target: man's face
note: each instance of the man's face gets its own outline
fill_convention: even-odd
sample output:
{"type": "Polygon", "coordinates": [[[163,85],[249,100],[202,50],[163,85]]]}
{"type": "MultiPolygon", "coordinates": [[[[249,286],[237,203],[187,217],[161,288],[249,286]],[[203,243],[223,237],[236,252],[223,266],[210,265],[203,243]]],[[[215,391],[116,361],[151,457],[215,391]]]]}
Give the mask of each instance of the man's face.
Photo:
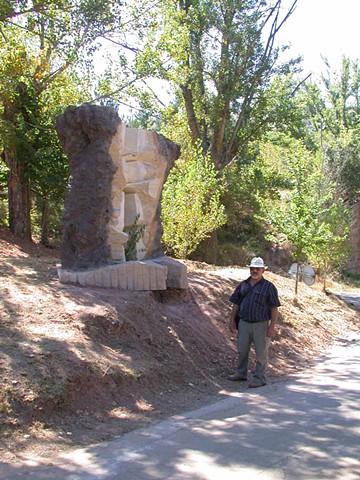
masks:
{"type": "Polygon", "coordinates": [[[256,281],[260,281],[261,280],[265,269],[260,267],[250,267],[250,275],[252,279],[256,281]]]}

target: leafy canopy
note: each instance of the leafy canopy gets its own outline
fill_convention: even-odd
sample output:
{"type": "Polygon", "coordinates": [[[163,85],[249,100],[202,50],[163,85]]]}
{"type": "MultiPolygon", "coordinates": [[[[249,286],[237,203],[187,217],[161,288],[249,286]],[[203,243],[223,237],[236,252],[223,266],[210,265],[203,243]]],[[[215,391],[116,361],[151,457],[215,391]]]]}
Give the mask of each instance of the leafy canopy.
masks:
{"type": "Polygon", "coordinates": [[[200,242],[210,236],[211,233],[225,223],[226,219],[220,200],[220,190],[214,167],[208,157],[203,155],[200,147],[191,147],[171,171],[163,191],[162,200],[162,219],[164,231],[163,242],[173,253],[178,258],[186,258],[195,251],[200,242]]]}

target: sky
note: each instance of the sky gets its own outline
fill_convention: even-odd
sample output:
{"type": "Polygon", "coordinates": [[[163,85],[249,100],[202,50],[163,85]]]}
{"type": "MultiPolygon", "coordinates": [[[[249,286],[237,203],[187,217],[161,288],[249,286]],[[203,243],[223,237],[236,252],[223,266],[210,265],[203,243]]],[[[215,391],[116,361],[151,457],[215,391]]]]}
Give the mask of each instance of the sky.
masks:
{"type": "MultiPolygon", "coordinates": [[[[304,57],[303,65],[305,73],[310,72],[316,75],[325,70],[325,64],[321,58],[321,54],[330,61],[331,69],[336,71],[340,69],[342,55],[346,55],[353,60],[360,59],[360,30],[359,26],[360,16],[360,0],[298,0],[296,10],[283,26],[278,38],[281,44],[290,43],[292,56],[300,55],[304,57]]],[[[288,4],[293,4],[292,0],[287,0],[288,4]]]]}

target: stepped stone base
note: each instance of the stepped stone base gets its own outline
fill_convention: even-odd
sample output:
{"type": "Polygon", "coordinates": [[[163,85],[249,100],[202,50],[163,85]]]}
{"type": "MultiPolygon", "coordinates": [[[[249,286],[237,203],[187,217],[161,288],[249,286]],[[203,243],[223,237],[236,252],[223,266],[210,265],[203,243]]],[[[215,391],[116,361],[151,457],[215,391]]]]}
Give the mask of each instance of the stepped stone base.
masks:
{"type": "Polygon", "coordinates": [[[185,289],[188,287],[186,266],[173,259],[165,257],[161,257],[153,260],[137,261],[133,261],[110,265],[94,269],[78,271],[68,270],[58,267],[58,274],[60,282],[65,283],[73,283],[85,286],[91,286],[109,288],[117,288],[137,291],[162,290],[169,288],[176,288],[185,289]]]}

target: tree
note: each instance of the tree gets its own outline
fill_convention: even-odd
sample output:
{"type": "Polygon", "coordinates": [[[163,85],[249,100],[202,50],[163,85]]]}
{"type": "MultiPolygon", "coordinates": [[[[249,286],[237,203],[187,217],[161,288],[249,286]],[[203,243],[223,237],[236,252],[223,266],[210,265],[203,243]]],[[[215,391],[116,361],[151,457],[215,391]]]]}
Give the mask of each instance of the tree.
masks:
{"type": "MultiPolygon", "coordinates": [[[[249,141],[271,121],[275,121],[276,109],[270,108],[264,113],[269,104],[265,94],[273,74],[290,72],[293,63],[276,68],[279,52],[275,45],[275,38],[281,27],[295,9],[296,0],[282,17],[283,1],[229,0],[163,0],[149,10],[149,21],[143,28],[140,40],[136,47],[123,39],[117,42],[132,52],[134,59],[133,71],[136,78],[144,82],[148,79],[161,79],[170,83],[176,98],[176,104],[184,110],[193,144],[201,144],[204,154],[209,155],[217,170],[222,170],[235,159],[242,159],[249,141]]],[[[140,95],[139,90],[130,93],[140,95]]],[[[149,88],[144,95],[149,95],[149,88]]],[[[157,103],[162,108],[161,100],[157,103]]]]}
{"type": "Polygon", "coordinates": [[[350,253],[349,236],[351,216],[348,208],[340,198],[335,202],[330,194],[328,200],[324,205],[321,217],[318,220],[318,227],[312,251],[309,258],[318,265],[323,279],[323,290],[326,290],[327,277],[330,271],[339,270],[348,259],[350,253]]]}
{"type": "Polygon", "coordinates": [[[80,84],[78,79],[70,77],[70,71],[57,78],[39,100],[40,113],[36,127],[34,127],[37,132],[33,142],[33,160],[29,166],[31,182],[30,186],[34,204],[39,212],[40,236],[42,244],[49,245],[51,236],[55,233],[59,234],[61,230],[59,222],[66,190],[69,173],[69,168],[67,159],[54,128],[54,120],[57,114],[63,113],[64,106],[71,104],[77,104],[82,102],[86,93],[84,82],[80,84]],[[56,223],[51,220],[54,218],[58,219],[56,223]],[[82,91],[79,90],[82,85],[82,91]]]}
{"type": "MultiPolygon", "coordinates": [[[[264,204],[264,209],[267,213],[267,220],[273,232],[268,237],[277,243],[288,241],[292,245],[294,258],[298,265],[302,262],[311,258],[326,270],[329,266],[340,262],[346,250],[346,245],[348,238],[348,213],[342,201],[336,198],[336,192],[333,183],[324,176],[320,155],[315,156],[304,147],[301,140],[286,139],[282,149],[283,165],[286,170],[285,176],[290,180],[289,188],[282,192],[281,202],[272,205],[264,204]]],[[[297,295],[299,273],[297,271],[295,285],[295,295],[297,295]]]]}
{"type": "Polygon", "coordinates": [[[224,183],[226,187],[222,193],[222,201],[226,207],[227,223],[218,231],[219,242],[241,245],[251,252],[264,255],[270,243],[265,239],[268,228],[263,216],[264,205],[278,203],[281,198],[280,191],[289,188],[289,181],[286,177],[284,166],[282,162],[282,152],[279,146],[266,139],[262,141],[252,142],[253,158],[248,159],[247,163],[234,163],[228,166],[224,173],[224,183]]]}
{"type": "Polygon", "coordinates": [[[32,173],[36,164],[35,145],[41,114],[40,100],[49,93],[54,82],[66,79],[63,73],[67,72],[70,77],[75,75],[74,66],[80,67],[80,55],[84,55],[82,61],[84,66],[93,50],[95,39],[106,32],[120,27],[120,0],[108,0],[95,3],[91,0],[85,0],[80,4],[74,0],[65,0],[60,2],[51,1],[35,2],[13,1],[0,9],[1,32],[0,49],[3,61],[0,72],[0,91],[2,130],[3,158],[9,170],[8,183],[9,217],[10,229],[18,236],[31,239],[31,223],[30,218],[32,173]]]}
{"type": "Polygon", "coordinates": [[[351,61],[348,57],[343,56],[339,71],[332,72],[328,63],[328,71],[322,75],[322,82],[325,87],[326,97],[328,103],[328,107],[326,111],[325,118],[327,128],[335,135],[340,132],[341,128],[347,128],[352,127],[357,124],[360,112],[360,69],[358,61],[351,61]]]}
{"type": "Polygon", "coordinates": [[[171,172],[164,187],[162,198],[162,220],[164,229],[163,240],[168,249],[172,251],[177,258],[187,258],[194,251],[201,241],[210,236],[211,233],[225,223],[224,208],[221,204],[219,186],[214,167],[207,156],[203,156],[201,147],[196,148],[190,145],[188,151],[183,153],[181,158],[171,172]]]}
{"type": "MultiPolygon", "coordinates": [[[[279,66],[279,50],[275,46],[275,39],[280,28],[293,12],[296,2],[282,15],[284,2],[225,0],[193,0],[181,1],[165,0],[150,11],[152,21],[144,26],[141,39],[136,46],[123,38],[119,43],[130,49],[134,59],[132,70],[133,78],[146,85],[142,90],[133,84],[130,93],[138,98],[140,105],[148,111],[160,113],[160,130],[166,129],[167,122],[176,125],[180,115],[186,119],[189,135],[193,145],[200,145],[204,155],[208,155],[220,176],[231,163],[247,163],[253,156],[253,144],[272,124],[291,124],[291,116],[296,110],[292,108],[292,97],[297,85],[289,74],[296,67],[296,61],[279,66]],[[156,97],[146,82],[153,78],[170,83],[174,98],[172,116],[161,98],[156,97]],[[274,92],[281,98],[277,103],[274,99],[274,92]],[[280,80],[280,73],[286,82],[280,80]]],[[[151,120],[146,116],[147,123],[151,120]]]]}
{"type": "Polygon", "coordinates": [[[325,89],[310,83],[306,87],[308,118],[308,130],[307,134],[313,143],[313,147],[321,152],[324,173],[336,183],[337,189],[337,195],[350,204],[356,202],[360,191],[360,163],[359,148],[360,132],[359,128],[360,110],[360,69],[357,61],[351,61],[348,57],[343,57],[340,70],[332,72],[329,64],[327,73],[322,75],[322,82],[325,89]]]}
{"type": "Polygon", "coordinates": [[[358,201],[360,192],[360,130],[358,126],[346,129],[342,128],[337,136],[327,135],[322,148],[324,167],[327,171],[327,176],[332,179],[336,186],[337,196],[345,201],[348,205],[352,205],[358,201]]]}

